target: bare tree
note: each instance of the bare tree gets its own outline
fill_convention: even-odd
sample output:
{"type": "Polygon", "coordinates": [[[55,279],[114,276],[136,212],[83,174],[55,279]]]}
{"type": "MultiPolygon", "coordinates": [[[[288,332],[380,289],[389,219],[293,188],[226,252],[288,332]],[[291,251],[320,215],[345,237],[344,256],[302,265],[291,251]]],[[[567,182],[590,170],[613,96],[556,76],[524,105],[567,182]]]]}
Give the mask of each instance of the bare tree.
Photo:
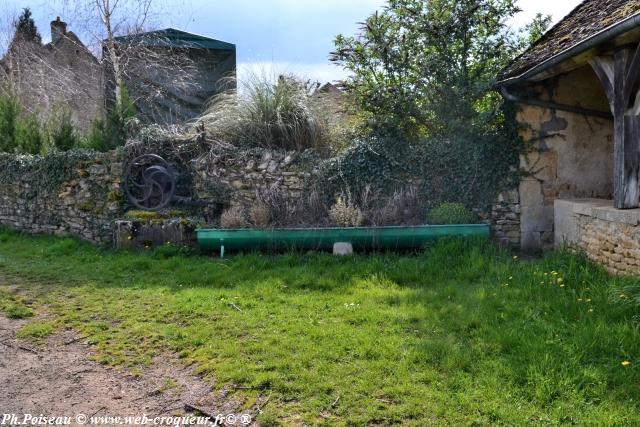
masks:
{"type": "Polygon", "coordinates": [[[217,84],[218,77],[235,76],[235,55],[220,55],[174,43],[165,32],[156,31],[159,23],[165,20],[169,11],[189,9],[186,1],[179,2],[160,0],[80,0],[71,2],[75,6],[74,16],[83,16],[82,23],[101,53],[106,72],[107,106],[121,106],[123,101],[122,91],[126,88],[142,119],[148,122],[175,123],[200,112],[200,108],[214,95],[230,87],[217,84]]]}
{"type": "Polygon", "coordinates": [[[149,20],[152,0],[130,0],[128,3],[123,0],[93,0],[96,11],[103,25],[106,36],[104,43],[106,53],[107,53],[113,70],[115,82],[115,101],[117,105],[122,105],[122,89],[124,86],[124,81],[123,68],[121,62],[121,52],[119,52],[116,40],[116,33],[120,26],[126,26],[133,29],[134,32],[142,32],[148,19],[149,20]],[[123,9],[134,10],[133,20],[119,18],[123,9]]]}

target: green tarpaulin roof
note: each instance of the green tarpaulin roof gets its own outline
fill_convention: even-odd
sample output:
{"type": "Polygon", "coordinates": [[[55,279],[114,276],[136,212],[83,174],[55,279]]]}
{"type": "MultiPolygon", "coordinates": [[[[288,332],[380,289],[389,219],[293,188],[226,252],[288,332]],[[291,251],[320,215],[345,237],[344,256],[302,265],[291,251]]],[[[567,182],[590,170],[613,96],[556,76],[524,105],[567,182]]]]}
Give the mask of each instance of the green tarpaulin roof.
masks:
{"type": "Polygon", "coordinates": [[[190,48],[216,50],[235,51],[236,47],[234,44],[183,31],[171,28],[166,29],[119,37],[115,38],[116,43],[122,44],[139,43],[148,46],[174,48],[190,48]]]}

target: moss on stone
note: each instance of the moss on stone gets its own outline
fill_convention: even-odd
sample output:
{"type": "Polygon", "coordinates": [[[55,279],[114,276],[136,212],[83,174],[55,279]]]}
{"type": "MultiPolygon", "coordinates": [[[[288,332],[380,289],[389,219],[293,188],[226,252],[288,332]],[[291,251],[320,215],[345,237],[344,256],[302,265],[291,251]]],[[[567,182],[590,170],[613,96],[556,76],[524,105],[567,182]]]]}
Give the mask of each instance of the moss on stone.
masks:
{"type": "Polygon", "coordinates": [[[91,212],[93,209],[93,203],[89,201],[83,203],[78,206],[78,209],[84,212],[91,212]]]}
{"type": "Polygon", "coordinates": [[[112,191],[108,193],[107,197],[107,201],[110,202],[117,202],[121,200],[122,198],[122,196],[116,191],[112,191]]]}
{"type": "Polygon", "coordinates": [[[126,213],[126,217],[134,219],[142,220],[147,221],[158,220],[162,218],[158,212],[148,211],[135,210],[131,210],[126,213]]]}

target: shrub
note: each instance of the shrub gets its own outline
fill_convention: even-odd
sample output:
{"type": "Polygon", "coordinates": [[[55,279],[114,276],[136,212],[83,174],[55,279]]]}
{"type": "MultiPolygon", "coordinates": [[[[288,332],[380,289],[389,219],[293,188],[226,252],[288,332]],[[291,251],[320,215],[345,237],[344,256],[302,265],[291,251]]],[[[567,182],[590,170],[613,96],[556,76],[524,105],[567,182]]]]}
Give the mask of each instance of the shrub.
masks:
{"type": "Polygon", "coordinates": [[[59,110],[51,116],[49,124],[50,130],[50,142],[52,146],[61,151],[67,151],[77,147],[79,142],[78,136],[75,130],[72,122],[70,113],[66,110],[59,110]]]}
{"type": "Polygon", "coordinates": [[[35,115],[28,115],[16,123],[16,137],[18,144],[18,148],[21,153],[37,155],[41,153],[43,146],[43,137],[40,126],[40,123],[38,119],[35,115]]]}
{"type": "Polygon", "coordinates": [[[104,126],[103,141],[103,150],[110,150],[124,145],[129,135],[129,124],[135,119],[136,113],[134,103],[130,98],[127,90],[123,88],[121,103],[113,108],[108,112],[104,126]]]}
{"type": "Polygon", "coordinates": [[[297,206],[286,194],[282,192],[278,186],[272,186],[272,187],[261,189],[256,192],[257,205],[263,212],[256,212],[257,216],[262,215],[262,220],[267,220],[270,225],[275,225],[282,226],[287,225],[296,220],[294,217],[300,215],[296,212],[297,206]]]}
{"type": "Polygon", "coordinates": [[[16,97],[9,93],[0,94],[0,152],[7,152],[12,153],[17,150],[18,146],[16,135],[16,126],[19,116],[20,109],[16,97]]]}
{"type": "Polygon", "coordinates": [[[88,134],[87,135],[84,142],[84,147],[92,149],[98,151],[105,151],[105,124],[104,120],[100,119],[93,120],[93,122],[88,134]]]}
{"type": "Polygon", "coordinates": [[[470,211],[461,203],[444,203],[431,211],[427,217],[428,224],[470,224],[476,221],[475,215],[470,211]]]}
{"type": "Polygon", "coordinates": [[[234,206],[223,211],[220,217],[220,224],[221,228],[226,229],[238,229],[247,228],[249,225],[245,215],[244,209],[239,206],[234,206]]]}
{"type": "Polygon", "coordinates": [[[310,148],[324,150],[328,145],[327,123],[313,107],[308,85],[293,76],[280,76],[275,82],[266,75],[254,76],[247,81],[240,92],[227,92],[215,97],[200,121],[204,125],[208,135],[214,139],[236,145],[260,146],[267,148],[278,148],[292,150],[302,150],[310,148]]]}
{"type": "Polygon", "coordinates": [[[522,141],[496,133],[491,134],[450,138],[427,138],[411,143],[396,137],[382,136],[370,136],[357,139],[354,144],[337,157],[325,161],[320,165],[318,174],[314,176],[314,185],[326,192],[326,200],[334,200],[344,187],[358,194],[367,186],[382,196],[390,197],[399,187],[414,183],[424,210],[449,201],[464,201],[470,207],[485,209],[489,207],[500,192],[512,188],[524,174],[518,167],[518,153],[527,148],[522,141]]]}
{"type": "Polygon", "coordinates": [[[250,218],[253,225],[258,228],[264,229],[269,227],[272,223],[272,219],[271,211],[268,206],[258,201],[252,208],[250,212],[250,218]]]}
{"type": "Polygon", "coordinates": [[[363,212],[352,200],[350,193],[344,194],[338,197],[335,204],[330,208],[330,215],[337,225],[341,227],[357,227],[363,224],[364,217],[363,212]]]}
{"type": "Polygon", "coordinates": [[[416,186],[408,186],[394,191],[392,195],[388,197],[381,196],[375,198],[381,201],[378,206],[370,207],[368,216],[372,224],[376,226],[419,224],[423,222],[425,208],[416,186]]]}

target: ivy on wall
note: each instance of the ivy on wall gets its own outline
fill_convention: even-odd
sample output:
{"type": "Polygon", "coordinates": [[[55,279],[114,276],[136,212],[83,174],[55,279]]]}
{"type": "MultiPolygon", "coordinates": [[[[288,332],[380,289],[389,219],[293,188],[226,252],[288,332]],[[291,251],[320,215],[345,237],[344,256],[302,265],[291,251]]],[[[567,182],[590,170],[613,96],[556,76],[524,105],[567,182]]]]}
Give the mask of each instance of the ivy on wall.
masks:
{"type": "Polygon", "coordinates": [[[84,150],[73,150],[65,152],[54,151],[44,155],[18,155],[6,153],[0,153],[0,180],[3,184],[20,183],[29,183],[31,189],[41,192],[53,192],[59,190],[64,183],[73,177],[75,171],[79,166],[94,163],[97,156],[96,152],[84,150]]]}
{"type": "Polygon", "coordinates": [[[500,192],[514,188],[522,177],[519,167],[519,156],[528,148],[518,135],[519,127],[515,119],[515,106],[506,104],[503,108],[504,124],[492,131],[462,133],[449,137],[431,137],[412,142],[392,137],[362,137],[340,155],[323,163],[319,174],[312,182],[315,188],[322,189],[329,199],[346,190],[356,194],[361,193],[366,187],[380,194],[386,194],[410,184],[418,188],[426,207],[433,207],[445,202],[460,202],[471,208],[485,209],[492,205],[500,192]]]}

